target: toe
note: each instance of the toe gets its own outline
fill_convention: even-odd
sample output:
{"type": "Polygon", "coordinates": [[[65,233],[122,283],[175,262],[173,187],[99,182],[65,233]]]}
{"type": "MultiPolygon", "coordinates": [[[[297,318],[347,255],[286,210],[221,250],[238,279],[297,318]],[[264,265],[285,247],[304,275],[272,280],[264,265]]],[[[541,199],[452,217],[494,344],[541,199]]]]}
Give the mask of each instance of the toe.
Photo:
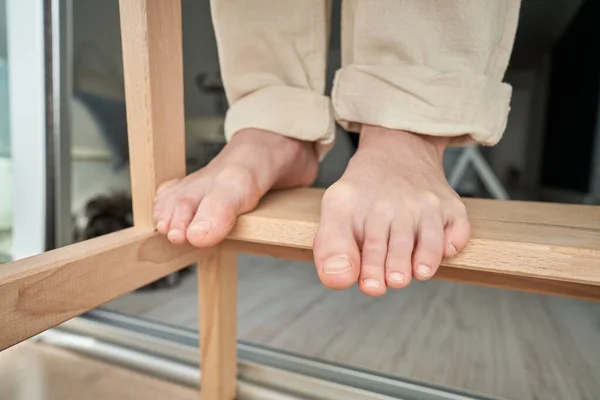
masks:
{"type": "Polygon", "coordinates": [[[431,278],[438,269],[441,262],[444,250],[444,229],[441,215],[433,214],[427,214],[421,218],[419,225],[417,236],[417,242],[413,254],[412,261],[413,273],[415,277],[420,280],[425,280],[431,278]]]}
{"type": "Polygon", "coordinates": [[[155,205],[154,210],[154,219],[156,223],[156,227],[158,232],[164,235],[168,234],[175,207],[174,199],[170,198],[161,199],[161,201],[155,205]]]}
{"type": "Polygon", "coordinates": [[[238,216],[255,208],[263,193],[258,185],[256,176],[252,171],[242,168],[230,166],[224,169],[214,177],[209,190],[203,198],[192,221],[187,230],[186,235],[188,242],[197,247],[205,248],[213,246],[219,243],[227,237],[234,225],[238,216]]]}
{"type": "Polygon", "coordinates": [[[170,223],[167,236],[170,241],[176,244],[181,244],[186,243],[186,231],[200,203],[200,198],[198,197],[193,198],[187,197],[182,197],[175,202],[175,205],[172,218],[170,223]]]}
{"type": "Polygon", "coordinates": [[[233,193],[222,189],[216,188],[203,198],[194,217],[188,228],[186,233],[187,239],[192,245],[202,248],[214,246],[223,240],[228,235],[235,223],[236,219],[240,212],[240,198],[233,193]]]}
{"type": "Polygon", "coordinates": [[[412,268],[411,259],[414,247],[415,239],[415,226],[411,221],[411,217],[407,216],[404,218],[397,218],[393,221],[390,231],[389,247],[385,266],[386,274],[386,282],[388,287],[396,289],[404,287],[410,283],[412,276],[412,268]]]}
{"type": "Polygon", "coordinates": [[[446,219],[447,221],[445,229],[445,236],[444,257],[454,257],[466,247],[469,241],[471,232],[471,227],[465,207],[460,202],[460,206],[456,207],[456,209],[451,211],[449,216],[446,219]]]}
{"type": "Polygon", "coordinates": [[[157,231],[163,235],[167,235],[169,231],[170,225],[175,209],[176,202],[178,197],[178,193],[167,189],[173,187],[178,180],[171,180],[160,185],[154,200],[153,217],[156,224],[157,231]]]}
{"type": "Polygon", "coordinates": [[[365,224],[364,239],[362,246],[361,259],[361,268],[359,280],[359,287],[364,294],[372,296],[379,296],[384,294],[386,290],[385,271],[385,263],[388,250],[388,243],[390,231],[390,222],[391,218],[387,218],[383,215],[374,210],[368,218],[365,224]]]}
{"type": "Polygon", "coordinates": [[[314,257],[320,279],[324,285],[332,289],[339,290],[348,288],[356,283],[360,270],[360,254],[353,228],[353,214],[352,199],[355,199],[350,189],[337,184],[328,190],[323,199],[320,225],[313,245],[314,257]]]}

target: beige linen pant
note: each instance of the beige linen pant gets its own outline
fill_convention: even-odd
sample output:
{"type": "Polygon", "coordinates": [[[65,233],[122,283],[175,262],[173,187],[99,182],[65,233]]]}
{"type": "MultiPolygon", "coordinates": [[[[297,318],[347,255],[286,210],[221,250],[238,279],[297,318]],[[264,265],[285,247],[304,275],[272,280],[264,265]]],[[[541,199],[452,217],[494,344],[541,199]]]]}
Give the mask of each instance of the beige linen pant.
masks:
{"type": "Polygon", "coordinates": [[[342,13],[342,67],[336,74],[331,100],[324,95],[326,58],[329,36],[331,2],[327,0],[210,0],[223,81],[230,106],[225,120],[225,133],[228,140],[243,128],[257,128],[315,143],[322,157],[333,144],[336,121],[348,130],[359,133],[362,123],[423,134],[452,137],[454,145],[476,142],[486,145],[496,145],[505,130],[512,88],[502,81],[511,55],[518,19],[520,0],[343,0],[342,13]]]}

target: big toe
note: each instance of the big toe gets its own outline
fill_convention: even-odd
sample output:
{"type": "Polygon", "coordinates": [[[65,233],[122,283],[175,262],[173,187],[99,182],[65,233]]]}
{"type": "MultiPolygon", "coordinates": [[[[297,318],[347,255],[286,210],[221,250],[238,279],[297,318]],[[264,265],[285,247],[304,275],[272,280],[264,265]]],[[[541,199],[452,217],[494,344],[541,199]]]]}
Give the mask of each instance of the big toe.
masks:
{"type": "Polygon", "coordinates": [[[231,230],[235,223],[236,218],[239,214],[240,206],[237,199],[229,193],[221,191],[214,191],[205,196],[201,202],[195,215],[187,230],[186,235],[188,242],[197,247],[203,248],[213,246],[224,240],[231,230]]]}
{"type": "Polygon", "coordinates": [[[322,202],[321,220],[314,244],[314,257],[320,279],[325,286],[338,290],[345,289],[355,284],[360,272],[360,253],[354,233],[352,216],[354,208],[351,206],[353,197],[351,188],[343,184],[335,184],[326,192],[322,202]]]}
{"type": "Polygon", "coordinates": [[[203,248],[213,246],[224,240],[233,227],[238,216],[255,208],[262,194],[256,185],[254,180],[247,171],[230,168],[225,170],[216,177],[211,189],[202,200],[194,217],[186,232],[187,240],[194,246],[203,248]]]}

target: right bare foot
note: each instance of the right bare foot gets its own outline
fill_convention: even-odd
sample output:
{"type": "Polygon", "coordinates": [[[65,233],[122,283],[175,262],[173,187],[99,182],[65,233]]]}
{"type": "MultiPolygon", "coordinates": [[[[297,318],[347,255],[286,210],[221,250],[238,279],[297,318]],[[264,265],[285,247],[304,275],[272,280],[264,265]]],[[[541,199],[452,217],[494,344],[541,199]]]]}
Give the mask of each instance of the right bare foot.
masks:
{"type": "Polygon", "coordinates": [[[238,216],[254,209],[260,200],[270,189],[309,186],[316,178],[318,170],[318,159],[311,143],[300,141],[269,132],[255,129],[247,129],[237,133],[218,156],[207,166],[182,179],[166,182],[158,188],[155,202],[154,215],[158,231],[168,237],[171,242],[181,244],[187,242],[198,247],[210,247],[220,242],[228,235],[238,216]]]}

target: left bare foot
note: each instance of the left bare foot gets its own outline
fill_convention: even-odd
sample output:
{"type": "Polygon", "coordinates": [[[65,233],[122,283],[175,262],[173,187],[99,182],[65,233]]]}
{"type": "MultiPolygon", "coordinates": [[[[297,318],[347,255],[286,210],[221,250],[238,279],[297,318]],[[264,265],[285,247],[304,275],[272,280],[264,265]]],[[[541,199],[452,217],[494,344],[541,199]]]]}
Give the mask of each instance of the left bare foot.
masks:
{"type": "Polygon", "coordinates": [[[435,273],[443,257],[453,257],[466,246],[470,237],[470,225],[466,210],[460,198],[447,182],[443,171],[442,158],[448,139],[421,135],[364,125],[358,151],[350,162],[342,178],[327,190],[323,199],[320,225],[314,244],[315,261],[321,281],[331,289],[342,289],[350,287],[358,280],[361,291],[368,295],[377,296],[386,293],[386,287],[401,288],[409,284],[413,276],[420,280],[430,279],[435,273]]]}

